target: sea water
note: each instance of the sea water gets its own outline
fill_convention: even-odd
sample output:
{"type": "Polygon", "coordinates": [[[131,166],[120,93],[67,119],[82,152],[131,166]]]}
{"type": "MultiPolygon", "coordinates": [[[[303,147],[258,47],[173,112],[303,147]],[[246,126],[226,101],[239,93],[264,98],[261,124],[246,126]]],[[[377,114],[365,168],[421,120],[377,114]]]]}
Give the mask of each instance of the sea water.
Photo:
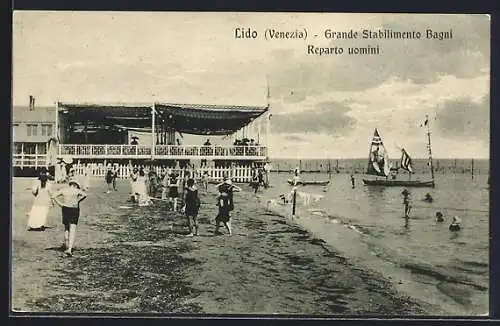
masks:
{"type": "MultiPolygon", "coordinates": [[[[392,276],[396,287],[407,291],[407,295],[426,300],[434,309],[429,309],[433,314],[468,315],[482,315],[489,311],[489,191],[487,174],[476,175],[473,179],[470,174],[458,173],[436,174],[436,188],[409,188],[412,208],[410,219],[406,222],[404,218],[404,207],[401,193],[404,188],[394,187],[364,186],[361,174],[354,174],[355,185],[352,189],[350,174],[309,173],[300,175],[303,180],[330,180],[328,187],[316,186],[301,186],[299,191],[322,195],[323,199],[316,203],[305,205],[299,200],[297,208],[298,215],[330,222],[331,227],[323,227],[321,231],[323,237],[338,250],[369,268],[376,269],[385,276],[392,276]],[[462,219],[462,231],[450,232],[448,227],[454,214],[462,219]],[[445,222],[439,223],[435,221],[435,215],[438,211],[444,214],[445,222]],[[428,192],[434,200],[431,204],[422,200],[428,192]]],[[[271,178],[272,187],[264,191],[265,198],[277,197],[281,194],[290,192],[291,188],[285,180],[292,176],[287,173],[272,173],[271,178]]],[[[417,175],[411,179],[429,179],[428,175],[417,175]]]]}

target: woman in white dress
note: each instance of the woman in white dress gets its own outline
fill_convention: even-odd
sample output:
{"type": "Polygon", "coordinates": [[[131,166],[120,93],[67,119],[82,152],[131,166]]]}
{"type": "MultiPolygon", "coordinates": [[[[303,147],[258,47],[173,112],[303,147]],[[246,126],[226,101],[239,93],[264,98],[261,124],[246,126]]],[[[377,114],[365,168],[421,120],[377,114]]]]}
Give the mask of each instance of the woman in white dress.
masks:
{"type": "Polygon", "coordinates": [[[48,179],[47,171],[45,169],[41,169],[39,177],[33,185],[32,188],[32,193],[35,197],[33,205],[29,214],[28,223],[28,227],[30,231],[44,231],[47,217],[50,208],[53,204],[52,202],[50,188],[51,190],[51,185],[48,179]]]}
{"type": "Polygon", "coordinates": [[[138,196],[138,202],[139,206],[148,206],[152,204],[152,202],[150,198],[148,193],[148,189],[147,178],[146,178],[144,170],[141,168],[139,171],[139,175],[136,182],[136,193],[138,196]]]}

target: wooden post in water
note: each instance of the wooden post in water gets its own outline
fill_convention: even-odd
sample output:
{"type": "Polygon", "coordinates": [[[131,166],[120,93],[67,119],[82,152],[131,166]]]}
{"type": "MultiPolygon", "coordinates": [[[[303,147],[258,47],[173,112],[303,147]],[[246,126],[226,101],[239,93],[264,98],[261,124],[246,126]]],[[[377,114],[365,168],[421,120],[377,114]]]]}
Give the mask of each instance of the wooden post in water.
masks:
{"type": "Polygon", "coordinates": [[[471,159],[471,178],[474,179],[474,159],[471,159]]]}
{"type": "Polygon", "coordinates": [[[331,181],[331,161],[329,158],[328,163],[328,172],[329,178],[331,181]]]}
{"type": "Polygon", "coordinates": [[[297,188],[295,187],[293,188],[292,205],[292,218],[294,218],[296,213],[296,204],[297,188]]]}

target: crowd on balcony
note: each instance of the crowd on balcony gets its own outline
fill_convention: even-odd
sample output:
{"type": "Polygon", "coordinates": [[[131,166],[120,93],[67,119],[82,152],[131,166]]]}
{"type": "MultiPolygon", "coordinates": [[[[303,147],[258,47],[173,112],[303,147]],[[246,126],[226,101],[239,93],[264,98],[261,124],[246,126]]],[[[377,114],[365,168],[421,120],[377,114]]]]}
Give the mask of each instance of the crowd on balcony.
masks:
{"type": "Polygon", "coordinates": [[[236,139],[233,144],[235,146],[259,146],[259,144],[253,139],[244,138],[242,139],[236,139]]]}

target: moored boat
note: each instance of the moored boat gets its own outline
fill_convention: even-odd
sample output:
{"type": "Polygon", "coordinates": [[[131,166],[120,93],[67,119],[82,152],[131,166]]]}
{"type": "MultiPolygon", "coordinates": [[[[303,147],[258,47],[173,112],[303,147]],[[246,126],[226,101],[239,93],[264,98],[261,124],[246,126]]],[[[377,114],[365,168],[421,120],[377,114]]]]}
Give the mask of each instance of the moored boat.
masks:
{"type": "MultiPolygon", "coordinates": [[[[323,181],[309,181],[303,180],[305,181],[298,181],[297,180],[296,185],[313,185],[324,186],[328,185],[330,181],[329,180],[323,181]]],[[[287,180],[287,181],[289,185],[294,185],[294,181],[290,179],[287,180]]]]}
{"type": "Polygon", "coordinates": [[[431,172],[431,180],[410,180],[413,173],[412,160],[410,156],[404,148],[401,149],[402,153],[400,164],[402,169],[408,171],[409,180],[398,180],[397,177],[397,169],[392,168],[386,149],[377,129],[375,129],[374,135],[370,147],[370,153],[366,175],[375,176],[375,179],[362,178],[364,184],[370,186],[408,187],[435,187],[434,175],[430,137],[428,117],[424,123],[428,130],[427,134],[428,138],[428,142],[427,146],[429,157],[429,164],[431,172]],[[395,171],[396,173],[390,173],[395,171]]]}

